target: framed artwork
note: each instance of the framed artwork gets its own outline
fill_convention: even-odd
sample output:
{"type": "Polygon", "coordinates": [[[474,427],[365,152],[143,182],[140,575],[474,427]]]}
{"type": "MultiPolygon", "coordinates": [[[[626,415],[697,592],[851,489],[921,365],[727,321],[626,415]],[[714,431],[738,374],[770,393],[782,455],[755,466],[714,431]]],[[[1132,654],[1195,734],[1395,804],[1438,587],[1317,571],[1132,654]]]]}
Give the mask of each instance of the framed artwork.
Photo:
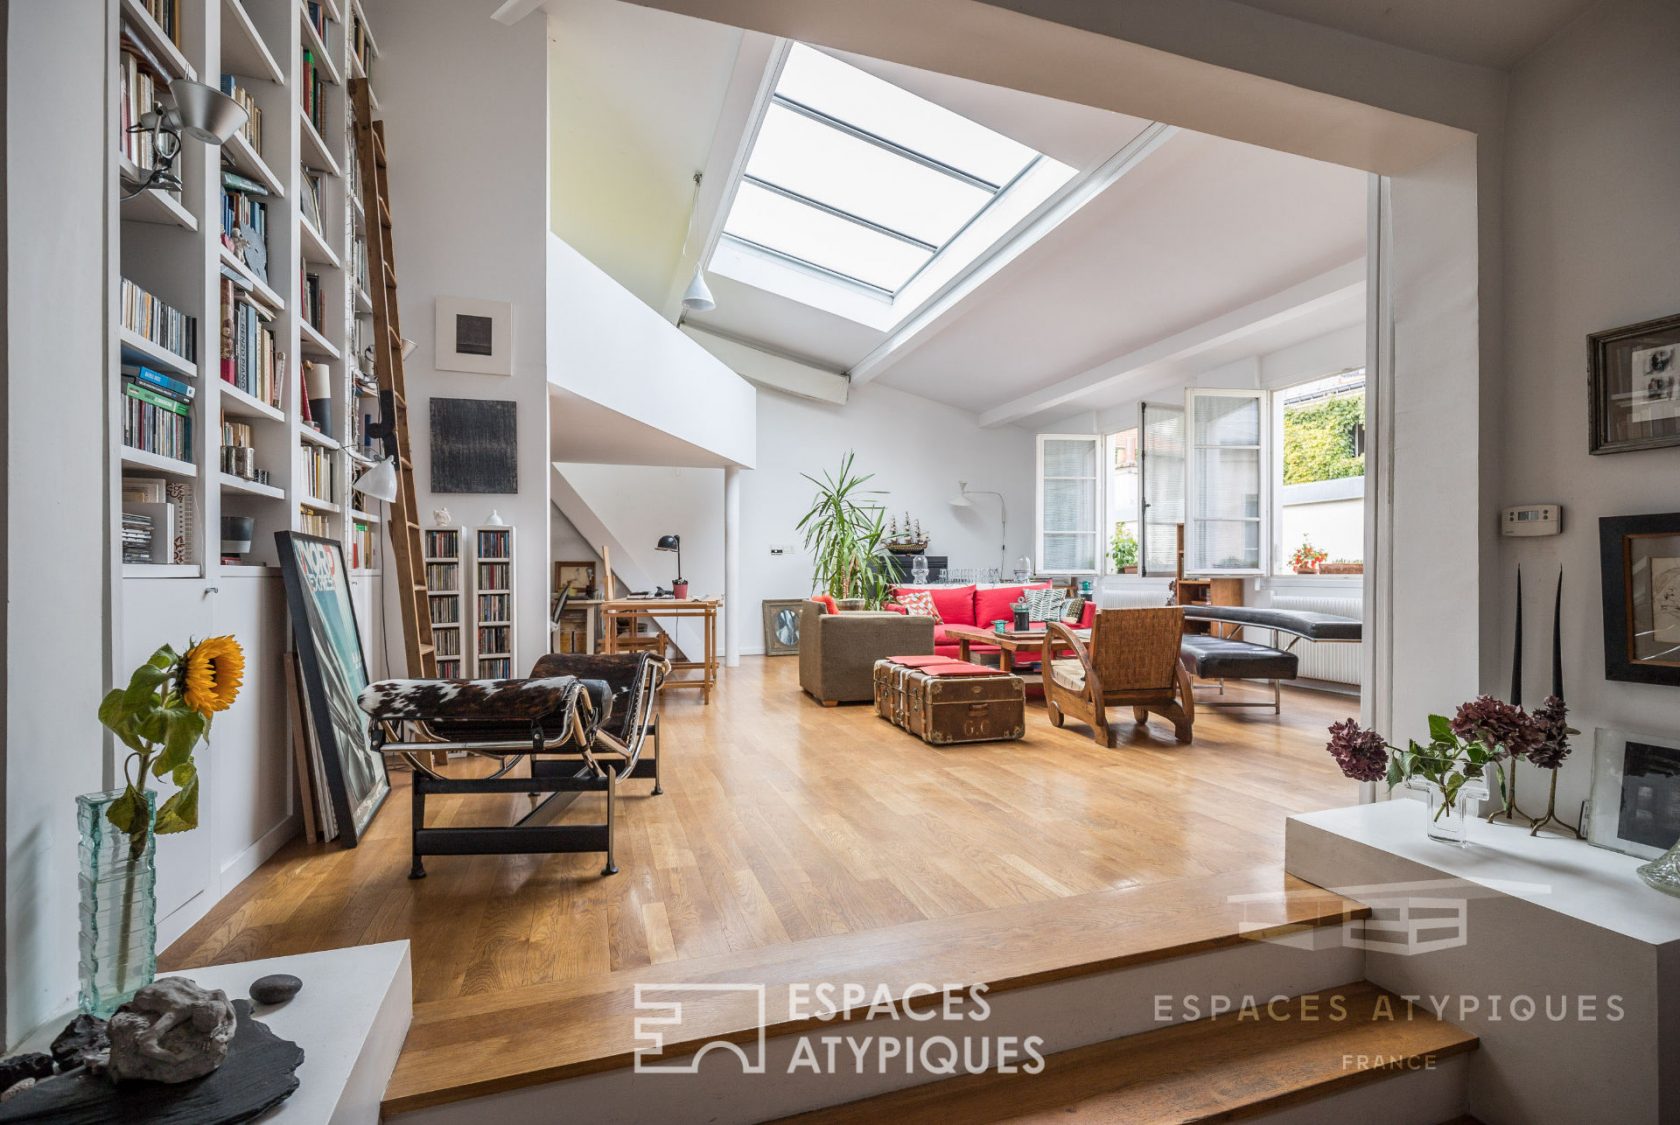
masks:
{"type": "Polygon", "coordinates": [[[1589,386],[1590,452],[1596,455],[1680,445],[1680,315],[1589,335],[1589,386]]]}
{"type": "Polygon", "coordinates": [[[800,628],[800,616],[804,599],[767,599],[762,604],[765,655],[772,656],[796,654],[799,650],[800,628]]]}
{"type": "Polygon", "coordinates": [[[591,598],[595,597],[596,581],[596,563],[592,561],[555,561],[553,588],[556,593],[570,587],[573,598],[591,598]]]}
{"type": "Polygon", "coordinates": [[[347,847],[354,847],[391,790],[384,758],[370,747],[365,716],[355,702],[368,681],[361,640],[351,601],[341,544],[333,540],[291,532],[275,533],[309,717],[320,753],[340,837],[347,847]]]}
{"type": "Polygon", "coordinates": [[[1590,843],[1649,860],[1666,853],[1680,838],[1680,736],[1653,736],[1599,728],[1595,732],[1594,772],[1586,828],[1590,843]]]}
{"type": "Polygon", "coordinates": [[[1680,512],[1663,514],[1600,518],[1600,536],[1606,679],[1680,686],[1680,512]]]}
{"type": "Polygon", "coordinates": [[[512,352],[513,310],[510,302],[451,297],[437,297],[435,306],[436,328],[434,367],[441,370],[500,375],[512,375],[512,352]]]}
{"type": "Polygon", "coordinates": [[[433,397],[430,401],[430,446],[431,488],[434,493],[504,494],[518,492],[517,403],[509,401],[433,397]]]}

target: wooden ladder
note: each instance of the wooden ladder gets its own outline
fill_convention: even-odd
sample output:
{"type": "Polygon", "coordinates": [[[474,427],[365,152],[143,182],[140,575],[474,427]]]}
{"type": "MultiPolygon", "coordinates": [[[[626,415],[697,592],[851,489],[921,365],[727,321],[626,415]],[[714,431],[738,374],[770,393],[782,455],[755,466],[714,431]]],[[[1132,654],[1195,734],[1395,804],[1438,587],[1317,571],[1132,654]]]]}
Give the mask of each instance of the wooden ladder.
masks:
{"type": "Polygon", "coordinates": [[[374,373],[380,390],[381,418],[391,428],[382,435],[386,455],[395,457],[399,491],[390,513],[390,542],[398,581],[408,676],[429,679],[437,677],[436,655],[423,567],[422,535],[413,478],[408,416],[389,201],[386,156],[382,123],[373,121],[370,90],[366,79],[352,79],[349,83],[354,115],[354,135],[363,209],[374,325],[374,373]]]}

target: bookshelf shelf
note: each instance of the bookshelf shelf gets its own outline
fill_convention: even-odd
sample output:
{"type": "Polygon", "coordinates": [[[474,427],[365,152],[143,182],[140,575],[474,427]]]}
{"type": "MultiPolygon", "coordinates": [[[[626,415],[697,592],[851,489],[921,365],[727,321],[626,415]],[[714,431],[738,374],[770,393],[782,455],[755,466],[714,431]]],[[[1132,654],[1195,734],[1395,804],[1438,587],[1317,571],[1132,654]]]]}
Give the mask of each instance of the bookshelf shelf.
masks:
{"type": "Polygon", "coordinates": [[[470,544],[473,551],[472,646],[475,656],[472,662],[473,676],[480,678],[505,678],[512,675],[512,655],[517,646],[515,622],[514,528],[504,525],[484,525],[472,529],[470,544]]]}
{"type": "Polygon", "coordinates": [[[245,264],[238,259],[226,245],[221,245],[220,250],[220,260],[223,266],[235,275],[236,283],[258,299],[276,313],[284,311],[286,302],[267,283],[257,278],[245,264]]]}
{"type": "Polygon", "coordinates": [[[327,243],[321,234],[305,219],[300,219],[300,228],[303,244],[303,257],[305,261],[336,270],[342,270],[342,265],[339,256],[327,243]]]}
{"type": "Polygon", "coordinates": [[[304,506],[324,513],[339,514],[343,511],[340,505],[325,499],[305,495],[300,498],[299,503],[304,506]]]}
{"type": "Polygon", "coordinates": [[[285,75],[251,20],[241,0],[223,0],[223,35],[221,66],[223,72],[265,80],[281,86],[285,86],[285,75]]]}
{"type": "Polygon", "coordinates": [[[422,533],[423,566],[439,676],[443,678],[459,678],[462,674],[468,658],[467,643],[470,636],[466,611],[465,531],[459,527],[426,528],[422,533]]]}
{"type": "Polygon", "coordinates": [[[299,435],[303,441],[326,448],[336,450],[342,448],[341,443],[321,433],[317,430],[307,425],[300,428],[299,435]]]}
{"type": "MultiPolygon", "coordinates": [[[[333,61],[332,56],[322,38],[310,21],[306,5],[300,0],[299,13],[303,37],[303,48],[315,54],[317,60],[321,65],[324,78],[333,85],[341,85],[340,71],[333,61]]],[[[336,16],[329,22],[342,22],[336,16]]]]}
{"type": "Polygon", "coordinates": [[[275,406],[264,402],[224,380],[220,388],[222,399],[222,413],[238,417],[255,418],[278,422],[285,422],[285,414],[275,406]]]}
{"type": "MultiPolygon", "coordinates": [[[[160,189],[153,188],[121,201],[120,209],[123,221],[175,226],[190,232],[197,232],[198,220],[173,195],[160,189]]],[[[122,173],[137,180],[141,175],[131,159],[118,153],[119,167],[122,173]]]]}
{"type": "Polygon", "coordinates": [[[126,446],[121,446],[121,462],[127,468],[148,470],[188,478],[197,478],[198,468],[194,463],[141,450],[126,446]]]}
{"type": "Polygon", "coordinates": [[[195,578],[200,576],[201,568],[196,564],[166,564],[124,563],[122,569],[123,578],[131,579],[195,578]]]}
{"type": "Polygon", "coordinates": [[[242,134],[237,133],[221,147],[224,155],[228,156],[234,169],[241,174],[262,184],[274,197],[283,198],[285,194],[284,187],[269,165],[242,134]]]}
{"type": "Polygon", "coordinates": [[[174,72],[169,77],[184,77],[197,80],[197,73],[179,47],[175,44],[146,10],[140,0],[121,0],[120,9],[123,22],[133,28],[137,37],[144,46],[156,55],[165,68],[174,72]]]}
{"type": "Polygon", "coordinates": [[[342,354],[338,347],[331,343],[322,332],[306,321],[299,319],[298,324],[302,336],[301,349],[305,354],[325,356],[333,360],[341,359],[342,354]]]}
{"type": "Polygon", "coordinates": [[[285,491],[277,487],[245,479],[225,472],[219,474],[219,480],[222,491],[239,493],[274,499],[285,499],[285,491]]]}
{"type": "Polygon", "coordinates": [[[342,14],[337,0],[321,0],[322,6],[331,20],[336,21],[342,21],[342,14]]]}
{"type": "Polygon", "coordinates": [[[159,344],[153,343],[126,326],[120,326],[119,331],[120,350],[124,361],[137,360],[171,374],[194,378],[198,375],[197,364],[187,360],[159,344]]]}
{"type": "Polygon", "coordinates": [[[355,290],[355,298],[357,307],[361,314],[371,316],[373,312],[373,303],[371,297],[366,289],[358,285],[355,290]]]}
{"type": "Polygon", "coordinates": [[[352,518],[372,523],[378,523],[383,522],[383,517],[377,514],[371,513],[358,509],[352,508],[350,513],[352,518]]]}
{"type": "Polygon", "coordinates": [[[306,112],[300,106],[299,111],[302,161],[307,166],[335,177],[342,177],[341,167],[329,149],[317,128],[306,112]]]}

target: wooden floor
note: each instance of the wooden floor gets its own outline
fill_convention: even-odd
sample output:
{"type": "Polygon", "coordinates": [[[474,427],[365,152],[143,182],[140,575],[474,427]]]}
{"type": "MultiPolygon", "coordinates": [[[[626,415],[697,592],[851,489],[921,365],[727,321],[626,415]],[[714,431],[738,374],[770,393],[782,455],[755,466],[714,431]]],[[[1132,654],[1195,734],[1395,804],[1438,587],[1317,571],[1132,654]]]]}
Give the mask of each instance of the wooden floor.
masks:
{"type": "MultiPolygon", "coordinates": [[[[426,880],[408,881],[408,798],[403,774],[360,848],[292,841],[159,957],[164,970],[405,938],[412,939],[416,1001],[435,1001],[582,978],[662,962],[727,954],[1149,883],[1280,866],[1285,815],[1351,803],[1358,797],[1323,748],[1326,725],[1358,710],[1353,699],[1287,690],[1281,718],[1264,711],[1199,711],[1193,746],[1179,746],[1164,723],[1142,730],[1122,722],[1118,748],[1100,749],[1076,723],[1054,731],[1037,703],[1030,704],[1024,741],[936,750],[881,722],[866,705],[824,709],[797,691],[795,660],[751,658],[724,673],[711,706],[683,693],[664,701],[665,795],[647,797],[647,782],[623,787],[616,877],[602,879],[600,856],[431,857],[426,880]]],[[[433,823],[505,823],[527,804],[522,796],[434,798],[433,823]]]]}

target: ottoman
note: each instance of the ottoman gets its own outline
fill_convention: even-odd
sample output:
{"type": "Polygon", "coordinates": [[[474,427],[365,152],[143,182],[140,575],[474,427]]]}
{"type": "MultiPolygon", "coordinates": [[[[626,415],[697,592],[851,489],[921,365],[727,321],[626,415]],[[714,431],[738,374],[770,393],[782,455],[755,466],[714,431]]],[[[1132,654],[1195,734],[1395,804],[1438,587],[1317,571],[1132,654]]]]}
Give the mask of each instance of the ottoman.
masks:
{"type": "Polygon", "coordinates": [[[1024,736],[1025,716],[1025,693],[1023,680],[1012,673],[938,656],[890,657],[877,662],[874,668],[875,703],[877,715],[934,746],[976,742],[1015,740],[1024,736]]]}

